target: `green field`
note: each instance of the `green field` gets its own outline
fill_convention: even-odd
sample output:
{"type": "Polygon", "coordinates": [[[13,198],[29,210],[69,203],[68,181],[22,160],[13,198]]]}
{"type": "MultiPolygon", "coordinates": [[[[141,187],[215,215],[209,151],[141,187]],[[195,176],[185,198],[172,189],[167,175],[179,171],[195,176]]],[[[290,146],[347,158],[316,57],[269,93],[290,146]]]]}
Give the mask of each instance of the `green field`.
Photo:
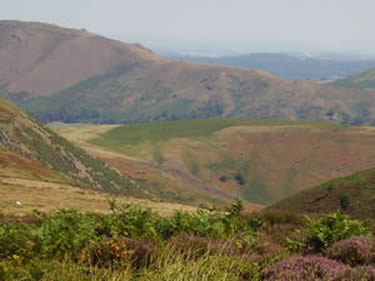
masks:
{"type": "Polygon", "coordinates": [[[155,143],[156,142],[166,142],[173,138],[192,138],[213,136],[212,135],[216,132],[228,127],[237,126],[258,126],[256,125],[268,126],[302,124],[308,124],[298,121],[293,122],[291,121],[265,120],[256,120],[228,119],[219,118],[215,119],[202,119],[192,120],[170,121],[129,125],[116,128],[92,140],[91,143],[113,149],[120,149],[125,145],[136,145],[145,142],[155,143]]]}

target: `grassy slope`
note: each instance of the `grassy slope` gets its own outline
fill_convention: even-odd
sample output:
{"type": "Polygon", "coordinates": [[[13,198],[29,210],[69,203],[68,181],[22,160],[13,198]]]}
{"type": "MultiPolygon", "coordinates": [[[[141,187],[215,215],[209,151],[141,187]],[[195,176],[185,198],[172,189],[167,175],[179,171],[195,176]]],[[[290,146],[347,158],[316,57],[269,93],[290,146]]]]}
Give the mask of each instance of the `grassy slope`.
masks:
{"type": "MultiPolygon", "coordinates": [[[[222,119],[210,119],[208,120],[180,121],[125,126],[100,130],[101,126],[90,126],[91,134],[82,142],[88,141],[92,144],[84,144],[103,158],[144,181],[158,182],[163,177],[154,175],[158,172],[170,181],[166,185],[173,186],[173,179],[178,179],[185,183],[185,187],[197,194],[202,193],[197,184],[188,180],[187,174],[213,187],[233,196],[239,195],[250,202],[261,204],[269,204],[298,192],[336,177],[348,175],[356,171],[373,167],[375,153],[371,152],[375,134],[372,128],[357,128],[325,124],[279,121],[261,121],[222,119]],[[244,179],[244,183],[240,185],[234,176],[240,173],[244,179]],[[95,139],[95,131],[101,134],[95,139]],[[222,176],[226,177],[224,181],[220,180],[222,176]]],[[[59,131],[71,140],[79,140],[78,132],[85,132],[84,126],[80,128],[69,127],[59,131]]]]}
{"type": "Polygon", "coordinates": [[[344,87],[348,88],[369,89],[374,89],[375,87],[375,69],[371,69],[357,74],[352,75],[346,78],[337,80],[331,83],[332,86],[344,87]]]}
{"type": "Polygon", "coordinates": [[[57,178],[64,182],[72,182],[87,188],[93,188],[112,191],[123,192],[130,194],[145,195],[148,193],[142,186],[126,176],[121,175],[102,161],[92,157],[83,150],[72,144],[49,129],[42,126],[22,111],[4,99],[0,99],[0,137],[1,151],[3,170],[3,175],[10,175],[14,174],[19,176],[26,175],[34,179],[39,178],[43,180],[57,178]],[[11,165],[7,162],[11,158],[16,160],[11,165]]]}
{"type": "Polygon", "coordinates": [[[26,158],[16,153],[12,152],[0,145],[0,177],[7,178],[20,178],[27,179],[53,182],[68,183],[69,179],[60,174],[55,171],[44,166],[35,161],[26,158]]]}
{"type": "Polygon", "coordinates": [[[340,201],[344,196],[348,196],[350,203],[349,208],[346,212],[352,216],[358,218],[368,218],[370,214],[374,214],[375,210],[375,169],[368,170],[359,172],[347,177],[338,178],[297,194],[273,205],[269,209],[303,213],[322,214],[331,212],[341,208],[340,201]]]}
{"type": "MultiPolygon", "coordinates": [[[[348,89],[336,89],[323,85],[319,85],[306,81],[283,81],[265,73],[258,71],[215,66],[168,62],[160,64],[139,66],[133,71],[120,75],[110,75],[106,79],[99,75],[48,97],[39,97],[19,102],[22,106],[39,119],[45,122],[59,121],[72,122],[96,122],[113,123],[146,122],[160,120],[189,119],[215,117],[219,116],[264,119],[309,120],[321,120],[328,119],[331,112],[335,121],[339,121],[356,118],[359,114],[351,107],[362,102],[373,104],[375,98],[369,93],[348,89]]],[[[365,121],[367,122],[375,116],[375,112],[371,109],[365,121]]]]}

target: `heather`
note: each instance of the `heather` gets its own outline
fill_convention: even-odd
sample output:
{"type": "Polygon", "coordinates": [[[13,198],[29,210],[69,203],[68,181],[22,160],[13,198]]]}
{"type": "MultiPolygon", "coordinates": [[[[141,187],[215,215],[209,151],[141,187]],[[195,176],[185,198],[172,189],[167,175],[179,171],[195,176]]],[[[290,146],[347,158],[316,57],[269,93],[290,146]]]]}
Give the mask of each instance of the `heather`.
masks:
{"type": "Polygon", "coordinates": [[[304,280],[308,281],[321,280],[342,280],[346,275],[349,270],[349,267],[339,262],[322,257],[316,256],[307,256],[305,257],[299,256],[287,259],[286,259],[277,264],[272,266],[264,271],[263,275],[263,279],[268,280],[304,280]]]}
{"type": "Polygon", "coordinates": [[[353,237],[348,239],[339,241],[333,245],[326,251],[326,255],[332,259],[337,260],[343,262],[347,264],[356,265],[363,265],[370,264],[375,261],[374,245],[373,241],[367,238],[359,237],[353,237]]]}
{"type": "Polygon", "coordinates": [[[47,214],[35,211],[32,216],[22,220],[9,216],[2,216],[0,227],[0,280],[73,280],[130,280],[134,281],[183,280],[211,281],[222,280],[235,281],[260,280],[374,280],[375,272],[372,253],[372,239],[369,235],[369,227],[367,223],[351,219],[340,213],[336,213],[318,218],[308,218],[290,213],[268,212],[253,214],[245,214],[242,202],[237,200],[223,210],[214,210],[200,209],[193,213],[179,211],[169,217],[164,217],[150,210],[131,205],[118,205],[115,200],[109,200],[112,212],[108,214],[83,213],[78,210],[60,210],[47,214]],[[310,246],[315,236],[324,237],[329,243],[310,246]],[[318,225],[328,227],[320,227],[321,232],[316,230],[318,225]]]}

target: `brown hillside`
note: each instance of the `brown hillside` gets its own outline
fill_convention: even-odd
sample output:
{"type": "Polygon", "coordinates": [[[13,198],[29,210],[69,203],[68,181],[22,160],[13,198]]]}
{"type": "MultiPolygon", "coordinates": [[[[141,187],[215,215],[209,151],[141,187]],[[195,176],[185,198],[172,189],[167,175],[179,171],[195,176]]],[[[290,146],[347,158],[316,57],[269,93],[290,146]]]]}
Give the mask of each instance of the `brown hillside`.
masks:
{"type": "Polygon", "coordinates": [[[220,116],[249,118],[303,120],[319,120],[330,119],[340,122],[354,124],[373,123],[375,119],[375,95],[355,89],[335,88],[306,81],[285,81],[261,71],[216,65],[197,64],[180,61],[171,61],[160,58],[141,46],[128,44],[102,37],[85,31],[61,28],[54,25],[8,21],[0,21],[0,84],[6,95],[43,122],[59,121],[70,122],[78,122],[119,123],[214,117],[220,116]]]}
{"type": "Polygon", "coordinates": [[[40,23],[26,23],[14,21],[0,21],[0,77],[3,82],[8,82],[7,88],[11,92],[17,92],[26,91],[32,94],[45,95],[55,93],[90,77],[104,73],[121,63],[125,62],[130,65],[151,61],[153,62],[161,60],[150,51],[138,45],[127,44],[112,40],[81,30],[68,29],[40,23]]]}

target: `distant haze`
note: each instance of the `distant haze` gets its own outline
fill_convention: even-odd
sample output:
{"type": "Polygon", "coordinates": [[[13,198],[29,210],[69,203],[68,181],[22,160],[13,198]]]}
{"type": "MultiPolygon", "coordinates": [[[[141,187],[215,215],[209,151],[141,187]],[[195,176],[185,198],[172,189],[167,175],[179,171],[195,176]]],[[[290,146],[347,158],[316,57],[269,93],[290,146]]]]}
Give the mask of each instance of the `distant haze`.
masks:
{"type": "Polygon", "coordinates": [[[1,0],[0,19],[14,19],[26,21],[38,21],[78,28],[84,28],[100,34],[130,42],[139,42],[151,48],[170,50],[203,49],[208,50],[227,50],[233,52],[315,52],[360,53],[375,53],[375,37],[373,31],[375,24],[375,1],[371,0],[233,0],[127,0],[66,0],[62,1],[40,0],[1,0]]]}

